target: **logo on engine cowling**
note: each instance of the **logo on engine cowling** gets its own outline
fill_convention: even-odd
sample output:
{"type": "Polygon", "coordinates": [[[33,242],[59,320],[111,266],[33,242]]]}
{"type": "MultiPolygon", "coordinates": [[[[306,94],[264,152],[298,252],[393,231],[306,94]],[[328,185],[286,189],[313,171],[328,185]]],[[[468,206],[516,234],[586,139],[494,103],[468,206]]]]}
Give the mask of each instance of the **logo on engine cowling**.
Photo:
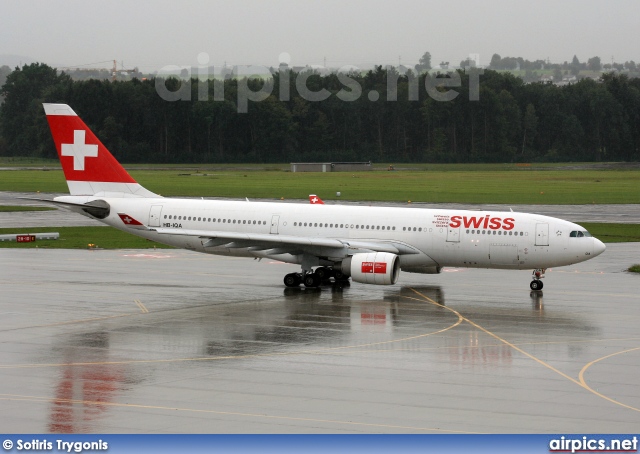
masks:
{"type": "Polygon", "coordinates": [[[387,263],[383,262],[362,262],[361,268],[361,272],[363,273],[382,274],[386,274],[387,270],[387,263]]]}

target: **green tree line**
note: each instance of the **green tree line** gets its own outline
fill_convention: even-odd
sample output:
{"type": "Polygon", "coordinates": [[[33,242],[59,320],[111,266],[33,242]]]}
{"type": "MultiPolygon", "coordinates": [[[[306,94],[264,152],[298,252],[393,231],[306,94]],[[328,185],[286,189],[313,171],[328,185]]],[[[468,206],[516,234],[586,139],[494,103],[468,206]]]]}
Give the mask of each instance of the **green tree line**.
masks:
{"type": "MultiPolygon", "coordinates": [[[[454,90],[459,94],[451,101],[436,101],[425,88],[425,74],[398,75],[395,70],[378,67],[366,73],[349,73],[350,83],[345,85],[338,74],[307,74],[306,85],[311,92],[327,90],[330,96],[322,101],[307,101],[296,89],[296,73],[291,71],[275,72],[271,80],[251,79],[209,80],[204,102],[197,79],[190,80],[190,101],[165,102],[157,92],[155,79],[122,81],[90,80],[76,81],[46,65],[37,63],[17,68],[7,76],[0,93],[4,100],[0,108],[0,155],[55,158],[55,150],[41,104],[45,102],[69,103],[119,160],[127,162],[189,163],[331,161],[419,162],[631,161],[640,160],[640,80],[608,72],[598,81],[587,79],[562,87],[547,83],[527,83],[512,74],[486,70],[479,75],[479,100],[473,100],[472,70],[458,71],[460,86],[445,88],[445,79],[435,79],[440,91],[454,90]],[[238,92],[243,85],[257,92],[264,83],[273,83],[272,93],[260,102],[248,101],[248,113],[238,113],[238,92]],[[397,100],[388,99],[388,80],[397,80],[397,100]],[[336,95],[341,91],[357,95],[355,85],[360,87],[362,94],[346,102],[336,95]],[[290,88],[289,97],[279,92],[287,80],[290,88]],[[379,100],[368,95],[372,91],[379,93],[379,100]]],[[[187,81],[172,78],[160,81],[170,91],[178,91],[187,81]]]]}

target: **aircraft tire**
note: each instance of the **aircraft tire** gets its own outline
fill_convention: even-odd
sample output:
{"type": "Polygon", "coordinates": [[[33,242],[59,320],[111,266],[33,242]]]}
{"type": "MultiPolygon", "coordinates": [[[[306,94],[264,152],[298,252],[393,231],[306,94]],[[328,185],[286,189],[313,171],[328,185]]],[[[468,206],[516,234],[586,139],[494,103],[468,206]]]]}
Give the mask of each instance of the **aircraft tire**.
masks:
{"type": "Polygon", "coordinates": [[[298,287],[302,281],[297,273],[291,273],[284,276],[284,284],[288,287],[298,287]]]}
{"type": "Polygon", "coordinates": [[[332,275],[332,272],[330,268],[324,267],[320,267],[315,270],[314,274],[322,281],[328,280],[332,275]]]}
{"type": "Polygon", "coordinates": [[[540,290],[542,290],[543,286],[543,284],[541,280],[536,279],[530,282],[530,289],[535,291],[540,290]]]}
{"type": "Polygon", "coordinates": [[[314,288],[319,286],[321,281],[320,280],[315,273],[310,273],[306,275],[305,275],[303,279],[303,282],[306,288],[314,288]]]}

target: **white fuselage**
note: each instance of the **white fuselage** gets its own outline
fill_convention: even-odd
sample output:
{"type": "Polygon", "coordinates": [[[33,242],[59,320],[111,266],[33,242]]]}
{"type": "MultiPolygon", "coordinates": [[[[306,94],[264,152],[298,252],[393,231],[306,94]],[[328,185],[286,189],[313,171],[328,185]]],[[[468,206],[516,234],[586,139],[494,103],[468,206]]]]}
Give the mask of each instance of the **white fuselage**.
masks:
{"type": "Polygon", "coordinates": [[[533,269],[567,265],[588,260],[604,251],[604,244],[590,236],[570,236],[571,232],[584,231],[578,224],[538,214],[390,207],[331,205],[159,198],[126,198],[65,196],[55,199],[81,202],[104,200],[111,206],[110,214],[102,222],[124,231],[168,245],[212,254],[251,257],[271,257],[288,263],[300,263],[299,256],[288,254],[276,254],[225,244],[208,247],[205,238],[180,235],[161,234],[153,230],[133,229],[122,221],[118,214],[124,212],[150,228],[182,229],[198,231],[229,232],[384,242],[406,245],[419,252],[400,256],[400,267],[407,271],[423,272],[430,267],[442,267],[446,266],[513,269],[533,269]]]}

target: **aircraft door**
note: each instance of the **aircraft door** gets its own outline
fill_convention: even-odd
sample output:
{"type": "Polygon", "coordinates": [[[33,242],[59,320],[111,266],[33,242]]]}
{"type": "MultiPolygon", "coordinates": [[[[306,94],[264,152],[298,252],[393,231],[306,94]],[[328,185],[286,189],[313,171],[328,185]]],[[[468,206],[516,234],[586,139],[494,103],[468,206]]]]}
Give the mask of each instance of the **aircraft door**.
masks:
{"type": "Polygon", "coordinates": [[[506,244],[490,244],[490,260],[492,265],[506,265],[517,266],[519,258],[516,245],[506,244]]]}
{"type": "Polygon", "coordinates": [[[271,224],[270,233],[273,234],[278,234],[279,216],[280,215],[273,215],[272,217],[271,224]]]}
{"type": "Polygon", "coordinates": [[[535,246],[549,246],[549,224],[545,223],[536,223],[536,233],[535,246]]]}
{"type": "Polygon", "coordinates": [[[447,229],[447,242],[454,242],[459,243],[460,239],[460,228],[455,228],[448,226],[447,229]]]}
{"type": "Polygon", "coordinates": [[[153,205],[150,210],[149,217],[149,226],[154,227],[158,227],[160,226],[160,222],[162,207],[162,205],[153,205]]]}

